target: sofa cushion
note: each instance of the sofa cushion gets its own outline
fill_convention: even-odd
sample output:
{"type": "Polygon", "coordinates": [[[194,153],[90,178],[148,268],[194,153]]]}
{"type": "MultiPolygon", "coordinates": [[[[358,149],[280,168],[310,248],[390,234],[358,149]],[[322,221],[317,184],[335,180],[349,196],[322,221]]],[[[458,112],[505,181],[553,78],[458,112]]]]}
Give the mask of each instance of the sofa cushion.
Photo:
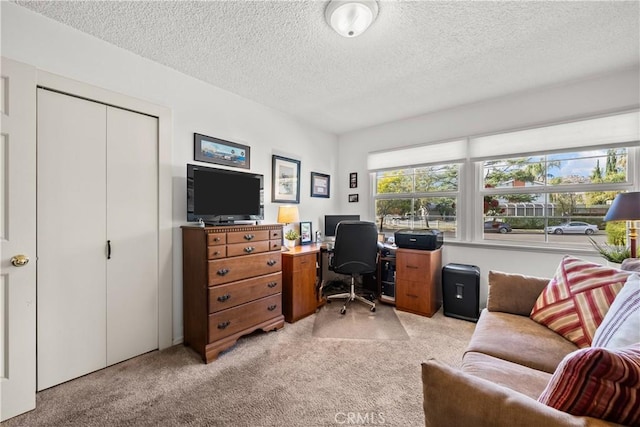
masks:
{"type": "Polygon", "coordinates": [[[481,313],[474,333],[466,350],[468,352],[479,352],[552,374],[563,357],[577,349],[575,345],[561,336],[546,327],[535,322],[528,317],[498,312],[491,312],[485,309],[481,313]]]}
{"type": "Polygon", "coordinates": [[[469,352],[464,355],[462,366],[462,371],[469,374],[479,377],[521,393],[534,399],[538,398],[547,385],[552,375],[552,374],[523,366],[518,364],[481,353],[473,352],[469,352]]]}
{"type": "Polygon", "coordinates": [[[578,350],[568,355],[561,363],[538,400],[547,405],[574,415],[595,417],[621,424],[632,426],[640,426],[640,343],[621,349],[589,348],[578,350]]]}
{"type": "Polygon", "coordinates": [[[422,363],[423,405],[426,427],[472,426],[477,427],[533,427],[612,426],[608,422],[589,417],[577,417],[542,404],[524,395],[486,380],[459,371],[433,360],[422,363]]]}
{"type": "Polygon", "coordinates": [[[631,273],[589,262],[570,256],[565,256],[560,263],[555,275],[540,295],[531,313],[531,318],[537,322],[544,325],[560,334],[581,348],[591,345],[593,335],[603,319],[611,304],[631,273]]]}
{"type": "Polygon", "coordinates": [[[640,342],[640,275],[634,274],[628,278],[624,286],[615,299],[601,324],[596,331],[593,340],[592,346],[596,347],[621,348],[636,343],[640,342]]]}
{"type": "Polygon", "coordinates": [[[490,311],[498,311],[529,316],[534,305],[542,291],[549,282],[549,279],[495,271],[490,271],[488,277],[488,287],[487,309],[490,311]]]}

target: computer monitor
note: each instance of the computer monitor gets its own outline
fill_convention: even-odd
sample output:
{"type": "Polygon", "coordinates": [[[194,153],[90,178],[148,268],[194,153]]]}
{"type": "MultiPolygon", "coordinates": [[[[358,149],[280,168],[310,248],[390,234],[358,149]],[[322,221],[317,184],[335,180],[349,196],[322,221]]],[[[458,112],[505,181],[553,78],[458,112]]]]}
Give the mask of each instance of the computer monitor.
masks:
{"type": "Polygon", "coordinates": [[[360,221],[360,215],[325,215],[324,219],[325,231],[325,237],[335,237],[336,232],[336,228],[339,222],[347,220],[353,220],[360,221]]]}

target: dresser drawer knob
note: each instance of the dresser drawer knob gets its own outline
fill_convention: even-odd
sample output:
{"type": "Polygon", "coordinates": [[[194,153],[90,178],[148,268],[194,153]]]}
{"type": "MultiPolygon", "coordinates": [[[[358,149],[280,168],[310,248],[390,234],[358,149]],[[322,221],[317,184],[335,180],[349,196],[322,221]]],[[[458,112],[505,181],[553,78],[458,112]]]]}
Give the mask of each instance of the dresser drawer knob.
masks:
{"type": "Polygon", "coordinates": [[[277,282],[270,282],[266,285],[270,288],[273,288],[277,286],[277,282]]]}
{"type": "Polygon", "coordinates": [[[226,268],[216,271],[219,276],[224,276],[229,273],[230,270],[226,268]]]}
{"type": "Polygon", "coordinates": [[[255,249],[255,247],[248,246],[250,247],[245,247],[244,251],[247,253],[250,253],[254,251],[255,249]]]}
{"type": "Polygon", "coordinates": [[[255,236],[251,234],[248,234],[244,235],[244,237],[245,239],[250,241],[251,240],[252,240],[255,236]]]}
{"type": "Polygon", "coordinates": [[[269,311],[272,311],[276,309],[277,307],[277,305],[271,305],[267,307],[269,311]]]}
{"type": "Polygon", "coordinates": [[[212,255],[216,256],[220,255],[220,251],[217,251],[212,255]]]}
{"type": "Polygon", "coordinates": [[[217,329],[223,329],[227,328],[230,324],[232,322],[228,321],[224,321],[224,322],[219,323],[217,327],[219,328],[217,329]]]}
{"type": "Polygon", "coordinates": [[[278,263],[276,262],[278,261],[271,259],[267,261],[267,264],[270,266],[274,266],[274,265],[278,263]]]}
{"type": "Polygon", "coordinates": [[[219,237],[214,237],[213,241],[216,242],[222,241],[221,240],[221,238],[219,237]]]}
{"type": "Polygon", "coordinates": [[[217,300],[221,302],[224,302],[230,299],[231,296],[229,294],[225,294],[218,297],[217,300]]]}

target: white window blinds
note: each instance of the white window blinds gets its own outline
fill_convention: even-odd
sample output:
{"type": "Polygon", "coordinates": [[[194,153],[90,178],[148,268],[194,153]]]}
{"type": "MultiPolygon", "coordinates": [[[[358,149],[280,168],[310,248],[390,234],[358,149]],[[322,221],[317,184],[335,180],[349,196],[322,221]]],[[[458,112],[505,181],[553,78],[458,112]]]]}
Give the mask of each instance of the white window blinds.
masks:
{"type": "Polygon", "coordinates": [[[471,159],[478,160],[508,155],[515,155],[529,153],[543,150],[547,151],[576,148],[626,144],[640,141],[640,112],[636,111],[617,115],[518,131],[474,138],[469,139],[469,153],[471,159]]]}
{"type": "Polygon", "coordinates": [[[420,146],[416,146],[384,151],[368,153],[368,170],[381,170],[393,168],[418,166],[422,165],[462,161],[466,159],[467,143],[466,139],[453,141],[420,146]]]}

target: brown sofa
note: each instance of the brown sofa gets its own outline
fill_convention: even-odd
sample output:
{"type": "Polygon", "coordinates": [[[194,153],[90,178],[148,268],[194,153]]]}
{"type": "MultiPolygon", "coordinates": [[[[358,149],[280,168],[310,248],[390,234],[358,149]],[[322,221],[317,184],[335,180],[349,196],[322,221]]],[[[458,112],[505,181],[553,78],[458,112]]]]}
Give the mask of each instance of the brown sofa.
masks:
{"type": "Polygon", "coordinates": [[[531,320],[529,315],[538,297],[550,279],[495,272],[490,272],[487,308],[482,311],[474,333],[463,358],[461,370],[454,369],[432,359],[422,364],[425,423],[427,427],[467,426],[482,427],[494,427],[612,426],[617,425],[599,419],[574,416],[544,405],[536,400],[545,388],[557,366],[564,356],[578,348],[574,344],[546,327],[531,320]]]}

